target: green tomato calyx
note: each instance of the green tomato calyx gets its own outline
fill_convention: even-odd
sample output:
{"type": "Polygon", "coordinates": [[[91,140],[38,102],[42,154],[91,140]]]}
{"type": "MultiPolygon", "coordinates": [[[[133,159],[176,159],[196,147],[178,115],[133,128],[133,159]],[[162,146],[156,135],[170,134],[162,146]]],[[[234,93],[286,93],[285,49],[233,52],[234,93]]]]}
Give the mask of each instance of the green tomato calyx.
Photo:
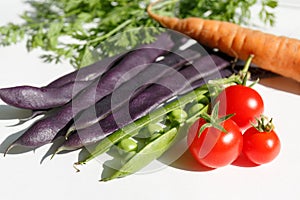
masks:
{"type": "Polygon", "coordinates": [[[259,119],[257,117],[256,120],[257,124],[253,124],[253,123],[250,124],[260,132],[270,132],[274,129],[274,125],[272,121],[273,120],[271,117],[270,121],[266,116],[262,115],[261,116],[259,119]]]}
{"type": "Polygon", "coordinates": [[[221,117],[219,115],[219,106],[220,102],[217,102],[214,106],[211,112],[211,115],[210,115],[206,113],[201,114],[200,117],[204,119],[207,122],[202,126],[201,127],[199,131],[198,138],[206,128],[213,127],[225,133],[229,132],[221,125],[224,121],[225,121],[235,115],[233,114],[229,114],[225,116],[221,117]]]}

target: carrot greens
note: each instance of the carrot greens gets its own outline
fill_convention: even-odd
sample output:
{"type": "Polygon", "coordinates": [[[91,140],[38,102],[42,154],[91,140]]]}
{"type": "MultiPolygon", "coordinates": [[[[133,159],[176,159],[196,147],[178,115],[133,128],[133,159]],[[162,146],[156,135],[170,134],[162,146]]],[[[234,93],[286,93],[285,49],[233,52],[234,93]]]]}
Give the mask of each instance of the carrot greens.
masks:
{"type": "MultiPolygon", "coordinates": [[[[59,62],[63,60],[67,60],[75,67],[79,68],[87,65],[91,63],[92,54],[97,46],[105,41],[106,45],[102,48],[101,56],[105,57],[117,54],[129,46],[134,46],[141,43],[150,43],[154,41],[153,32],[158,32],[159,24],[149,18],[146,9],[151,0],[107,0],[103,1],[95,0],[30,0],[24,2],[31,7],[20,15],[24,22],[19,24],[11,22],[5,25],[0,27],[0,46],[8,46],[21,41],[25,40],[28,51],[39,48],[46,52],[40,57],[46,62],[59,62]],[[105,46],[116,46],[116,48],[105,48],[105,46]]],[[[273,24],[275,19],[272,9],[277,6],[277,0],[261,0],[258,4],[257,0],[252,0],[248,1],[242,0],[166,0],[164,3],[164,9],[160,9],[161,14],[175,15],[181,17],[185,17],[194,16],[246,24],[251,18],[250,8],[256,4],[261,6],[259,14],[261,20],[265,23],[273,24]]]]}

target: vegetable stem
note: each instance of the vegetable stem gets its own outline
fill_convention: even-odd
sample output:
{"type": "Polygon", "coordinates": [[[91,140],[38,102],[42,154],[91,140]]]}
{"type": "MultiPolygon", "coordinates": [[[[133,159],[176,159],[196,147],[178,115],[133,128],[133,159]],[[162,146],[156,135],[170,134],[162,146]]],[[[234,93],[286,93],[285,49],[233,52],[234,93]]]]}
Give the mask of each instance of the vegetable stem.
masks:
{"type": "Polygon", "coordinates": [[[241,72],[242,74],[242,85],[246,85],[248,78],[249,78],[248,71],[253,58],[254,58],[254,54],[250,54],[250,55],[246,62],[244,67],[241,72]]]}
{"type": "Polygon", "coordinates": [[[115,28],[109,32],[100,37],[96,38],[92,40],[88,41],[87,45],[94,43],[98,43],[112,36],[124,28],[132,22],[132,21],[133,20],[129,19],[125,21],[115,28]]]}

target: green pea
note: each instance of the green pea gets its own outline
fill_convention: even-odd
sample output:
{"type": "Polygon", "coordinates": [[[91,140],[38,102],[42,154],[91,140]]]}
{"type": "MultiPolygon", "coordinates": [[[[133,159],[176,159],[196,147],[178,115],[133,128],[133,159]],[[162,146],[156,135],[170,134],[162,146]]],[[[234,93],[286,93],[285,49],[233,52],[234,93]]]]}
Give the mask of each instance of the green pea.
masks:
{"type": "Polygon", "coordinates": [[[121,140],[118,145],[119,148],[126,152],[129,152],[136,151],[138,146],[137,142],[133,139],[131,138],[127,138],[122,140],[121,140]]]}
{"type": "Polygon", "coordinates": [[[158,124],[149,124],[147,127],[149,132],[152,134],[155,133],[162,133],[164,130],[162,126],[158,124]]]}
{"type": "Polygon", "coordinates": [[[204,108],[204,105],[200,103],[196,103],[196,104],[190,107],[188,111],[188,113],[191,117],[192,116],[199,112],[200,111],[204,108]]]}
{"type": "Polygon", "coordinates": [[[162,133],[164,130],[164,128],[160,125],[156,123],[152,123],[148,125],[142,129],[141,130],[137,136],[135,137],[142,138],[149,138],[155,133],[162,133]]]}
{"type": "Polygon", "coordinates": [[[176,109],[178,110],[173,110],[169,115],[169,116],[172,121],[176,121],[176,122],[180,123],[184,122],[187,118],[188,117],[187,113],[184,110],[180,109],[176,109]]]}
{"type": "Polygon", "coordinates": [[[198,103],[200,103],[206,105],[210,103],[210,99],[206,96],[204,95],[202,95],[197,98],[198,103]]]}

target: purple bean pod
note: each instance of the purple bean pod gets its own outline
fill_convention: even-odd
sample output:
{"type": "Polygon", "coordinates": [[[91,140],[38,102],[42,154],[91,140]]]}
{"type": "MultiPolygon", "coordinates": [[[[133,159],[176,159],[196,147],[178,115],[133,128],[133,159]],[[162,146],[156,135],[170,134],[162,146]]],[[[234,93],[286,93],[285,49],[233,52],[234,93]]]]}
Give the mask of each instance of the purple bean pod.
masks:
{"type": "Polygon", "coordinates": [[[132,98],[144,90],[149,84],[154,83],[163,76],[169,76],[173,73],[180,67],[189,62],[201,56],[200,52],[188,49],[183,51],[171,52],[166,55],[163,60],[156,62],[149,66],[137,76],[130,80],[125,84],[122,85],[113,92],[113,95],[109,95],[99,101],[93,106],[87,109],[80,114],[80,116],[74,119],[74,125],[70,127],[70,131],[77,129],[82,129],[96,123],[115,110],[127,102],[128,102],[129,98],[132,98]]]}
{"type": "Polygon", "coordinates": [[[35,110],[45,110],[61,106],[67,103],[76,95],[81,91],[90,85],[96,78],[100,76],[108,70],[115,63],[121,58],[123,57],[123,54],[117,56],[108,58],[100,61],[94,64],[73,72],[62,77],[51,83],[47,86],[43,87],[21,86],[0,89],[0,98],[6,103],[13,106],[20,108],[35,110]]]}
{"type": "Polygon", "coordinates": [[[190,91],[194,89],[192,83],[198,80],[202,80],[202,84],[204,84],[206,80],[213,78],[218,78],[222,77],[222,69],[223,69],[231,64],[227,61],[214,55],[210,56],[205,56],[199,59],[192,65],[190,65],[182,69],[175,75],[165,77],[161,79],[155,84],[153,84],[142,92],[130,100],[128,108],[125,106],[104,118],[98,123],[77,132],[69,136],[69,137],[61,146],[58,151],[67,150],[74,150],[87,145],[91,145],[97,142],[121,128],[147,114],[161,104],[171,98],[185,91],[190,91]]]}
{"type": "Polygon", "coordinates": [[[71,100],[74,95],[76,95],[83,89],[90,85],[92,81],[81,81],[76,83],[76,88],[74,88],[74,82],[71,82],[58,88],[52,88],[54,87],[46,88],[41,88],[29,86],[19,86],[10,88],[6,88],[0,89],[0,98],[6,103],[13,106],[20,108],[35,110],[44,110],[56,107],[63,105],[67,103],[71,100]]]}
{"type": "Polygon", "coordinates": [[[62,129],[69,124],[73,117],[83,110],[94,104],[101,99],[113,92],[114,89],[120,85],[116,85],[122,79],[124,83],[132,78],[147,67],[147,64],[153,63],[157,57],[162,55],[171,49],[174,43],[173,42],[168,34],[163,34],[158,37],[157,41],[151,44],[142,46],[142,47],[130,52],[99,79],[99,78],[95,81],[87,88],[79,94],[70,102],[62,107],[59,111],[52,115],[38,121],[31,126],[28,130],[9,146],[6,152],[15,146],[24,146],[32,148],[36,148],[51,142],[62,129]],[[138,70],[131,70],[135,68],[138,70]],[[132,73],[127,73],[129,71],[132,73]]]}
{"type": "Polygon", "coordinates": [[[91,81],[94,80],[100,76],[108,70],[108,66],[111,66],[111,63],[115,62],[122,58],[126,53],[118,55],[111,57],[105,58],[88,66],[79,69],[69,73],[53,81],[46,86],[44,87],[49,88],[60,87],[67,84],[75,82],[87,81],[91,81]]]}

